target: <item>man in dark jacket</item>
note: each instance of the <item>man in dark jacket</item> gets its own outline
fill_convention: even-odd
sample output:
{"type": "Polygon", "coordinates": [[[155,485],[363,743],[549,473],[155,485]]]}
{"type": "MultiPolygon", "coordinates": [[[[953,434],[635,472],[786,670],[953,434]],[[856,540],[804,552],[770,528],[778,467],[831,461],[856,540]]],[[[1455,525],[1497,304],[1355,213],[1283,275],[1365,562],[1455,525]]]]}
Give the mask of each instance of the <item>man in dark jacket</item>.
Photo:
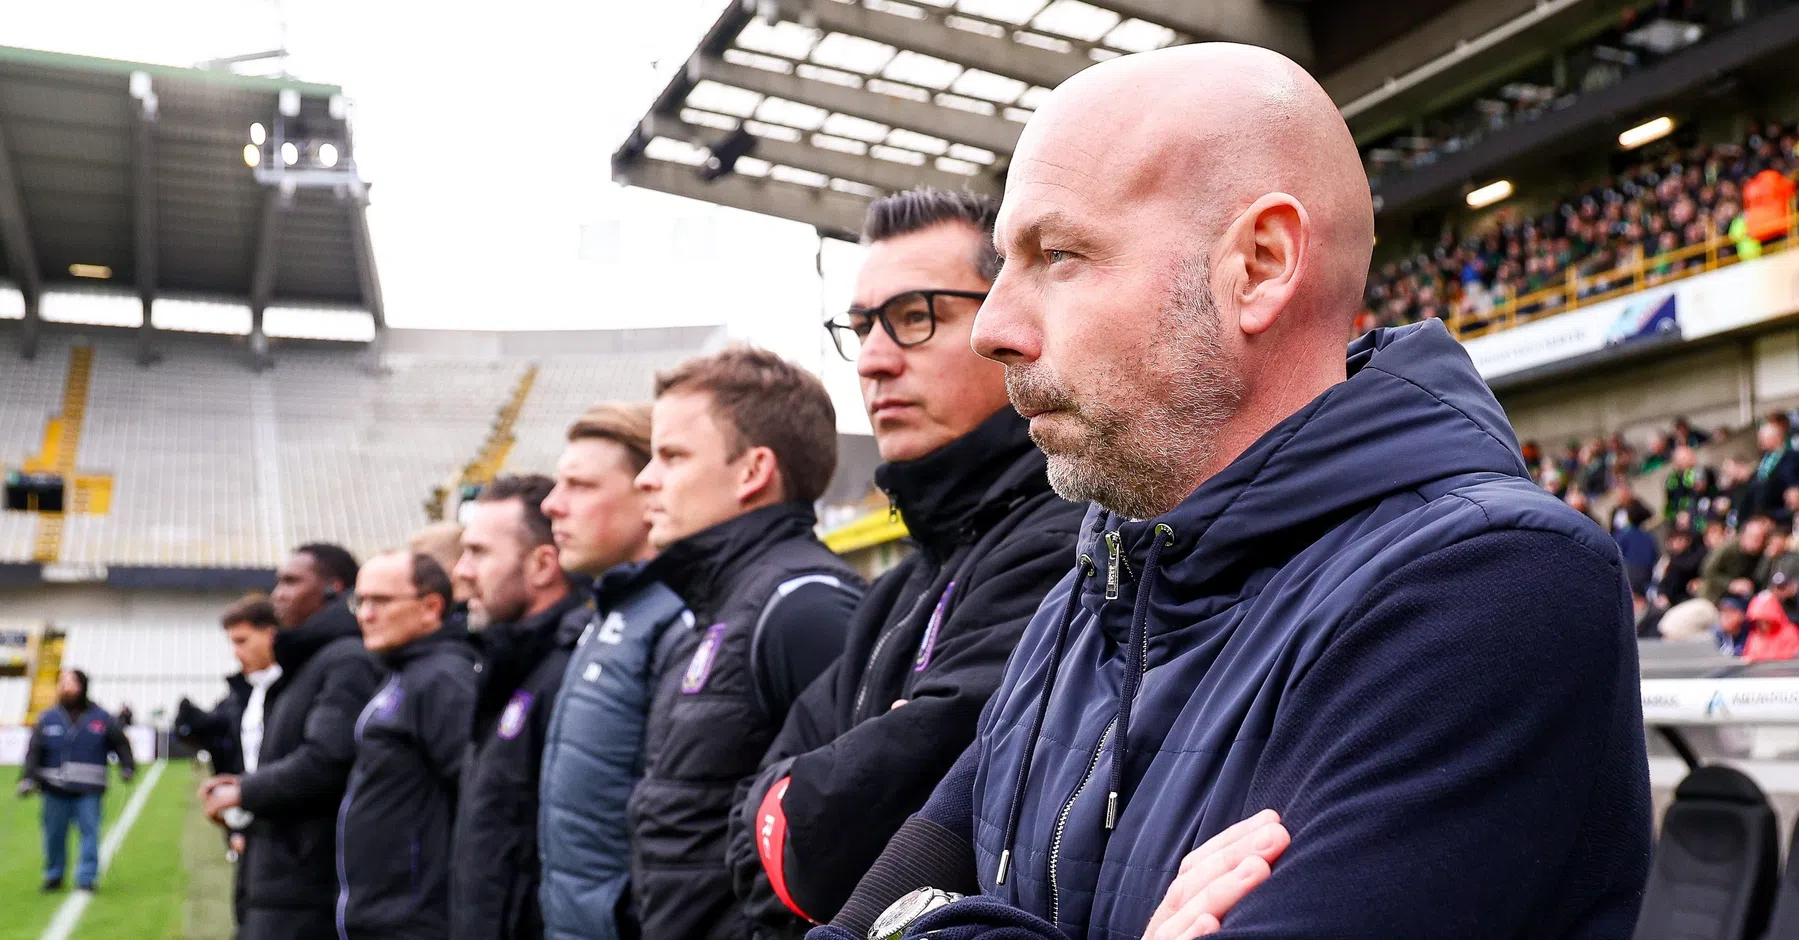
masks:
{"type": "Polygon", "coordinates": [[[102,804],[107,786],[109,753],[119,761],[121,778],[129,783],[136,772],[133,754],[118,722],[88,699],[89,677],[82,670],[66,670],[58,676],[58,703],[41,714],[30,739],[18,789],[21,796],[37,790],[41,794],[44,859],[43,891],[62,890],[66,866],[68,829],[72,823],[79,829],[79,852],[76,876],[78,890],[93,891],[98,873],[102,804]]]}
{"type": "Polygon", "coordinates": [[[1437,321],[1373,332],[1342,350],[1359,305],[1373,237],[1371,200],[1353,139],[1327,94],[1291,60],[1257,47],[1200,43],[1107,61],[1063,83],[1036,111],[1018,143],[995,240],[1007,261],[974,327],[975,350],[1006,363],[1011,397],[1049,458],[1049,479],[1065,497],[1094,500],[1071,571],[1032,620],[968,752],[895,838],[835,921],[831,936],[857,936],[879,917],[882,931],[947,938],[1423,938],[1623,938],[1631,936],[1649,863],[1651,812],[1631,611],[1617,550],[1604,531],[1532,485],[1505,415],[1460,346],[1437,321]],[[1214,844],[1177,880],[1186,856],[1240,820],[1251,820],[1217,869],[1214,844]],[[982,897],[943,905],[944,895],[893,896],[921,884],[982,897]]]}
{"type": "Polygon", "coordinates": [[[227,693],[211,710],[202,710],[185,698],[181,699],[173,729],[175,736],[184,743],[210,755],[212,768],[218,773],[241,774],[245,769],[245,749],[240,737],[243,712],[255,689],[249,677],[260,675],[274,666],[274,642],[279,623],[272,604],[260,594],[252,594],[233,604],[220,619],[240,671],[227,677],[227,693]]]}
{"type": "Polygon", "coordinates": [[[201,796],[208,816],[224,825],[229,809],[248,812],[245,849],[238,868],[242,888],[238,940],[311,939],[335,935],[336,879],[336,814],[355,754],[354,724],[380,679],[382,668],[364,649],[358,625],[343,597],[358,577],[355,558],[339,546],[316,543],[301,546],[277,571],[277,585],[270,598],[282,627],[275,636],[274,656],[283,674],[269,689],[257,767],[241,777],[219,774],[202,785],[201,796]]]}
{"type": "Polygon", "coordinates": [[[1785,495],[1788,489],[1799,485],[1799,452],[1792,450],[1790,420],[1784,412],[1771,412],[1758,428],[1757,438],[1760,454],[1751,478],[1743,489],[1744,496],[1739,502],[1739,519],[1754,514],[1767,514],[1780,526],[1790,526],[1793,521],[1793,511],[1786,505],[1785,495]]]}
{"type": "Polygon", "coordinates": [[[481,684],[475,708],[471,751],[464,767],[451,842],[449,936],[469,940],[528,940],[544,935],[539,900],[538,820],[540,769],[549,719],[573,643],[591,617],[585,592],[575,590],[560,566],[550,523],[540,506],[555,484],[548,477],[505,475],[484,487],[461,539],[463,550],[452,579],[472,586],[470,609],[484,625],[476,637],[482,656],[481,684]]]}
{"type": "Polygon", "coordinates": [[[646,497],[650,542],[660,552],[644,573],[674,591],[692,614],[690,628],[668,630],[674,649],[661,651],[646,731],[645,775],[630,796],[632,889],[643,936],[665,940],[733,940],[749,936],[750,926],[733,894],[725,853],[728,821],[741,785],[747,783],[799,694],[830,665],[842,649],[847,624],[865,585],[815,537],[812,505],[827,488],[836,463],[835,415],[828,395],[818,378],[771,353],[745,346],[690,360],[657,378],[650,462],[636,480],[646,497]]]}
{"type": "Polygon", "coordinates": [[[379,555],[361,566],[354,601],[365,647],[383,662],[390,674],[359,715],[355,726],[356,756],[337,819],[339,889],[336,920],[338,940],[430,940],[448,935],[450,839],[463,763],[467,755],[479,679],[478,658],[465,630],[444,627],[444,618],[454,603],[450,576],[431,556],[402,550],[379,555]]]}
{"type": "Polygon", "coordinates": [[[977,717],[997,686],[1006,660],[1043,595],[1064,575],[1083,509],[1051,493],[1042,455],[1029,440],[1027,424],[1006,401],[1003,368],[973,354],[968,341],[976,312],[998,266],[991,235],[998,200],[971,194],[919,189],[875,201],[863,231],[870,249],[856,283],[855,308],[829,325],[845,358],[855,361],[883,465],[875,477],[904,519],[917,550],[873,585],[851,620],[844,657],[799,699],[764,760],[764,770],[733,817],[730,849],[735,886],[747,912],[766,934],[799,936],[809,922],[829,921],[903,821],[916,810],[973,737],[977,717]]]}

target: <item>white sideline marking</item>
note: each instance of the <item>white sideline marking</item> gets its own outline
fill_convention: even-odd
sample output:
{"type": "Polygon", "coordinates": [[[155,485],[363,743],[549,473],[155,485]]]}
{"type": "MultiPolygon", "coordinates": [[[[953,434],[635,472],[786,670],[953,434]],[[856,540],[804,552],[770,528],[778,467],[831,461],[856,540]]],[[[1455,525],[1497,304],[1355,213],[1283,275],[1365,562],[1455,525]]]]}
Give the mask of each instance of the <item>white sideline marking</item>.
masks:
{"type": "MultiPolygon", "coordinates": [[[[99,852],[99,873],[104,874],[138,816],[165,768],[165,760],[158,759],[138,783],[117,823],[106,830],[99,852]]],[[[39,940],[67,940],[93,897],[91,892],[76,890],[63,902],[39,940]]],[[[72,870],[75,859],[70,859],[72,870]]]]}

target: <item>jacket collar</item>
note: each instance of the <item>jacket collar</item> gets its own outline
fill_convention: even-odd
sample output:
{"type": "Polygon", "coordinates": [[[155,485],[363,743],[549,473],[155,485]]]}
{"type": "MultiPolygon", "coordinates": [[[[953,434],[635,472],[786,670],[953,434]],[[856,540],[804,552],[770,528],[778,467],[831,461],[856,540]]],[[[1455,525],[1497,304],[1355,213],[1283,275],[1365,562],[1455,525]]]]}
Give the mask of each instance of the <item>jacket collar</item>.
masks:
{"type": "MultiPolygon", "coordinates": [[[[504,688],[509,695],[550,652],[563,642],[563,634],[570,631],[570,620],[576,636],[587,620],[586,616],[570,617],[570,613],[583,610],[587,605],[587,593],[571,580],[569,593],[546,609],[516,622],[490,624],[473,637],[485,661],[483,688],[504,688]]],[[[576,637],[569,637],[567,641],[571,645],[576,637]]]]}
{"type": "Polygon", "coordinates": [[[328,604],[297,627],[278,630],[274,643],[275,657],[286,675],[292,675],[329,643],[346,636],[360,636],[360,628],[345,602],[340,600],[328,604]]]}
{"type": "Polygon", "coordinates": [[[736,573],[771,546],[791,539],[809,536],[817,521],[811,505],[794,502],[785,502],[752,511],[725,521],[680,540],[666,548],[644,567],[642,574],[661,581],[693,607],[710,608],[712,599],[725,590],[736,573]]]}
{"type": "Polygon", "coordinates": [[[379,654],[379,658],[389,669],[398,670],[413,661],[440,650],[460,653],[473,660],[476,656],[471,634],[467,629],[454,623],[445,623],[436,630],[406,644],[379,654]]]}
{"type": "Polygon", "coordinates": [[[932,558],[947,558],[959,545],[971,541],[1000,518],[1019,501],[1049,491],[1045,458],[1029,439],[1029,422],[1007,405],[967,433],[917,460],[882,464],[876,471],[874,479],[903,517],[910,535],[932,558]]]}

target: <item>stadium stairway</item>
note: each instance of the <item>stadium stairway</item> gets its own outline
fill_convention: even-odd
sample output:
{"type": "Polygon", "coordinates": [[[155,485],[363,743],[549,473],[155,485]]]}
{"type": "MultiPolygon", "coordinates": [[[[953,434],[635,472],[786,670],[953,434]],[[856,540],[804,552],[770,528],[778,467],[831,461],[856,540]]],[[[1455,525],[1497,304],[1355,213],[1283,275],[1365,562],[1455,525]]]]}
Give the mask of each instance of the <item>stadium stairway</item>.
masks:
{"type": "MultiPolygon", "coordinates": [[[[531,364],[520,376],[506,403],[501,407],[491,428],[473,460],[465,465],[457,481],[457,492],[464,492],[470,487],[484,486],[498,475],[517,441],[515,429],[539,374],[539,365],[531,364]]],[[[433,515],[441,519],[445,515],[444,493],[440,491],[433,495],[433,515]]]]}
{"type": "Polygon", "coordinates": [[[63,633],[47,626],[38,635],[35,643],[34,664],[27,711],[24,724],[29,727],[35,725],[39,714],[57,702],[57,683],[61,672],[65,639],[63,633]]]}
{"type": "MultiPolygon", "coordinates": [[[[71,495],[74,490],[74,475],[86,412],[93,361],[93,347],[86,345],[78,345],[71,348],[60,413],[47,424],[43,449],[35,459],[26,462],[25,471],[53,473],[63,478],[71,495]]],[[[33,546],[33,560],[40,563],[53,563],[61,556],[65,512],[44,512],[39,515],[37,532],[33,546]]],[[[76,507],[69,505],[64,510],[72,511],[76,507]]]]}

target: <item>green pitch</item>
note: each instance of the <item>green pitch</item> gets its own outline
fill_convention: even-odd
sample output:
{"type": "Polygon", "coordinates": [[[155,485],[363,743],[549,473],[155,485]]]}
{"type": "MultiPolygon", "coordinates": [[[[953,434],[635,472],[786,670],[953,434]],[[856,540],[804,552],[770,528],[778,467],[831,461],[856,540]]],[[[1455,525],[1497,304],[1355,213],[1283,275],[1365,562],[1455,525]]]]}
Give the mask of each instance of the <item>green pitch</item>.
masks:
{"type": "MultiPolygon", "coordinates": [[[[218,832],[200,816],[194,798],[197,772],[186,762],[171,762],[165,769],[106,872],[100,878],[99,889],[70,936],[76,940],[211,940],[230,937],[230,871],[218,832]]],[[[42,858],[38,798],[20,799],[9,794],[0,798],[0,894],[7,917],[0,918],[0,940],[37,940],[69,893],[40,894],[42,858]]],[[[120,818],[137,785],[125,785],[115,779],[105,801],[102,836],[120,818]]],[[[70,872],[75,862],[76,840],[70,830],[70,872]]]]}

